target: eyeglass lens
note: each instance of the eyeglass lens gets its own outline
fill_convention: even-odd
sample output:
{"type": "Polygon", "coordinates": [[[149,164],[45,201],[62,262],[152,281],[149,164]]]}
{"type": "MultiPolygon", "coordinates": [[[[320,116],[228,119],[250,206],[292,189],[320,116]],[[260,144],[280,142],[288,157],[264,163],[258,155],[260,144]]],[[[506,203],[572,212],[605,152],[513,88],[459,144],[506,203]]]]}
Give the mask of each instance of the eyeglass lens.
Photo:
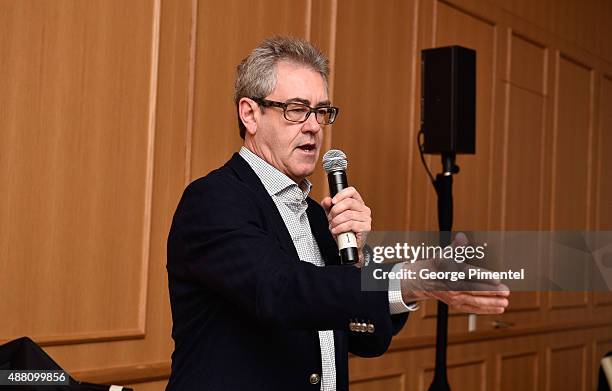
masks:
{"type": "MultiPolygon", "coordinates": [[[[285,112],[285,116],[287,120],[297,122],[301,122],[305,121],[307,117],[310,113],[310,108],[305,105],[295,103],[291,103],[287,105],[285,112]]],[[[322,107],[320,108],[315,108],[315,113],[317,122],[324,125],[329,124],[333,122],[335,118],[336,112],[334,108],[326,107],[322,107]]]]}

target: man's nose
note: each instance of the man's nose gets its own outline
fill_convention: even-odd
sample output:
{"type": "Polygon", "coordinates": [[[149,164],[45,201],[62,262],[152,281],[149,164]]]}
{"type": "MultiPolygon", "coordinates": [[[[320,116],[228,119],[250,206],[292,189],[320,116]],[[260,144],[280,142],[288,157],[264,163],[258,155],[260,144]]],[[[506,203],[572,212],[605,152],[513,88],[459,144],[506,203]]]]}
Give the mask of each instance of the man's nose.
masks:
{"type": "Polygon", "coordinates": [[[303,128],[302,126],[302,131],[307,132],[311,132],[316,133],[321,130],[321,125],[317,122],[315,113],[310,113],[309,117],[308,118],[304,123],[303,128]]]}

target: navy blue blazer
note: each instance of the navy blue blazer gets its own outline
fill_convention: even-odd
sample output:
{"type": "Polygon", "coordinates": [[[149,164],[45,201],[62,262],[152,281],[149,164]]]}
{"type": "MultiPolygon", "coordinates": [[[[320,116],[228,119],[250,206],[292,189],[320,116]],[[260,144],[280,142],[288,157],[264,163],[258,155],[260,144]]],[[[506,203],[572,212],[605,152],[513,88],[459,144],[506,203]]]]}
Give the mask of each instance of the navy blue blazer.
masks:
{"type": "Polygon", "coordinates": [[[318,330],[334,330],[335,356],[338,390],[348,390],[348,352],[369,358],[380,355],[387,350],[392,336],[405,324],[407,314],[390,316],[387,292],[362,292],[360,286],[360,269],[341,265],[336,244],[328,228],[327,218],[321,206],[309,197],[307,213],[313,234],[325,262],[326,267],[318,267],[300,260],[289,233],[274,203],[256,174],[242,157],[235,154],[224,166],[193,182],[186,188],[175,213],[169,235],[167,267],[173,322],[172,334],[175,344],[168,390],[319,390],[320,384],[312,384],[313,374],[321,375],[321,357],[318,330]],[[362,322],[374,325],[374,332],[350,331],[350,322],[362,322]]]}

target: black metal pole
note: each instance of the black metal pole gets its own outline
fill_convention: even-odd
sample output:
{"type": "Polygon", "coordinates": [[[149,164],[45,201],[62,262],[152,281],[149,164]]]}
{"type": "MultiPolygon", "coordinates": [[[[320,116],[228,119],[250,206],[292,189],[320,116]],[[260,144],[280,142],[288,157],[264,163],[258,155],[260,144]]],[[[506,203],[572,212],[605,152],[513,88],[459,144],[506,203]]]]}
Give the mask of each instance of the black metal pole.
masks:
{"type": "MultiPolygon", "coordinates": [[[[442,154],[442,160],[443,172],[437,175],[434,184],[438,199],[438,220],[440,235],[439,241],[442,247],[448,246],[451,242],[451,238],[453,218],[453,205],[452,190],[453,180],[452,175],[458,173],[459,169],[455,164],[455,153],[442,154]]],[[[450,391],[450,386],[448,382],[446,365],[447,361],[448,325],[448,307],[444,302],[438,301],[436,336],[436,353],[434,378],[429,388],[429,391],[450,391]]]]}

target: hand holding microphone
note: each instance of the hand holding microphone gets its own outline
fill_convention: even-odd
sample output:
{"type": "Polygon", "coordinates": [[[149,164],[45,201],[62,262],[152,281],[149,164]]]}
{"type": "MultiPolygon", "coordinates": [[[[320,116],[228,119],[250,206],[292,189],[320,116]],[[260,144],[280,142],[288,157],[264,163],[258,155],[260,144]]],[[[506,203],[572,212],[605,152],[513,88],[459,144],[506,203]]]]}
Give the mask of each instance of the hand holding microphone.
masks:
{"type": "Polygon", "coordinates": [[[338,245],[342,264],[359,264],[359,252],[364,246],[367,235],[371,229],[371,211],[365,204],[362,198],[355,188],[348,186],[346,171],[348,165],[345,154],[338,150],[330,150],[323,157],[323,166],[327,173],[331,197],[325,197],[321,203],[327,215],[331,232],[336,238],[338,245]]]}

